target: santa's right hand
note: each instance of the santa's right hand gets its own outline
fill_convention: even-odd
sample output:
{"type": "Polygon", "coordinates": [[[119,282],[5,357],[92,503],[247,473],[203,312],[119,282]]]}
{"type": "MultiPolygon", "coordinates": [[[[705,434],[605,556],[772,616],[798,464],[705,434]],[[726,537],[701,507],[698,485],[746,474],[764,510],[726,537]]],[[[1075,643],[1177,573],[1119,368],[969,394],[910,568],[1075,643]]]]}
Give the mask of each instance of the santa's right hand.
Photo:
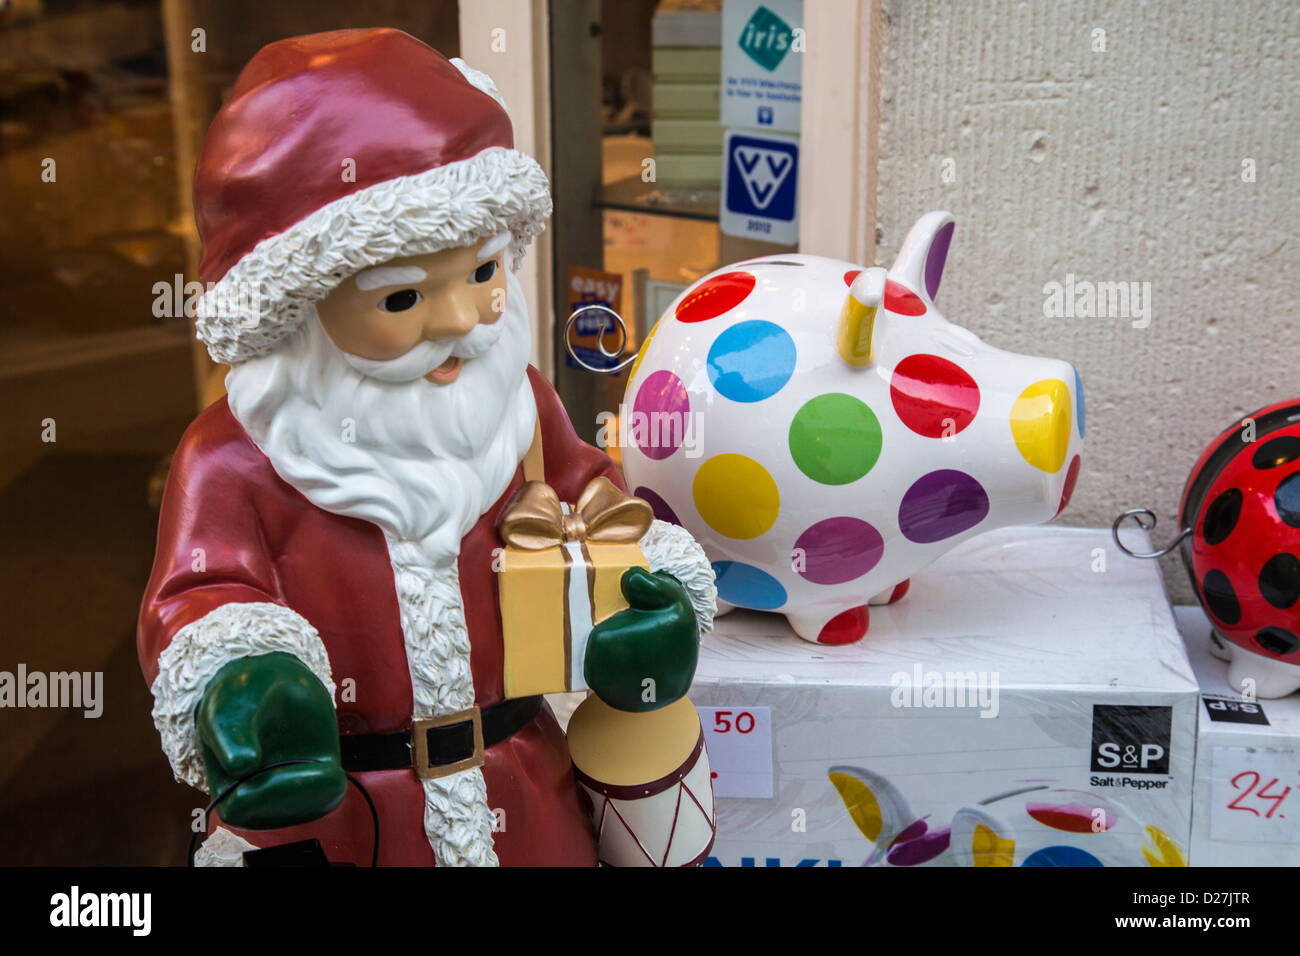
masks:
{"type": "Polygon", "coordinates": [[[241,783],[216,808],[224,822],[243,829],[272,829],[304,823],[324,816],[338,806],[346,793],[347,779],[341,764],[338,724],[328,690],[306,665],[289,653],[277,652],[234,660],[223,666],[208,684],[195,715],[211,795],[218,795],[233,783],[263,767],[289,760],[313,761],[271,769],[241,783]]]}

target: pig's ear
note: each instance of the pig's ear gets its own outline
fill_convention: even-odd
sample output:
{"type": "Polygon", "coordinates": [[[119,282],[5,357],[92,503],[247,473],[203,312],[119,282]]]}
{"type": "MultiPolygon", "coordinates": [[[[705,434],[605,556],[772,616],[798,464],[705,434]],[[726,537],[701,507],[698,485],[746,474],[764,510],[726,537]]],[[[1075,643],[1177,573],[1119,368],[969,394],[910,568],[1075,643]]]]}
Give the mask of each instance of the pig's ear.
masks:
{"type": "Polygon", "coordinates": [[[954,219],[950,212],[934,211],[923,215],[910,230],[890,271],[890,275],[914,292],[923,293],[932,303],[935,299],[940,283],[954,229],[954,219]]]}
{"type": "Polygon", "coordinates": [[[880,847],[886,846],[915,819],[902,796],[892,784],[876,773],[859,767],[847,766],[833,766],[827,771],[830,782],[834,785],[855,825],[868,840],[880,847]]]}

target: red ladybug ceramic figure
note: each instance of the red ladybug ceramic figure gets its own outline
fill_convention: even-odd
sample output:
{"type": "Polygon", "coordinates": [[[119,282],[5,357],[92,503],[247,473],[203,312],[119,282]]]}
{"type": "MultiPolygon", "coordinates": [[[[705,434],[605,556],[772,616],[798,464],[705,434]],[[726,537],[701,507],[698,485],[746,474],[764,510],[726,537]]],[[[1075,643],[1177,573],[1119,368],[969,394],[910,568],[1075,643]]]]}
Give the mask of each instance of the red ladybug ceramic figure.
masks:
{"type": "MultiPolygon", "coordinates": [[[[1199,600],[1214,624],[1212,652],[1229,662],[1228,681],[1241,692],[1264,698],[1281,697],[1300,689],[1300,398],[1264,407],[1219,435],[1201,454],[1184,489],[1179,514],[1180,538],[1176,541],[1199,600]]],[[[1143,527],[1154,527],[1152,512],[1137,508],[1115,520],[1116,542],[1121,521],[1133,515],[1143,527]]]]}

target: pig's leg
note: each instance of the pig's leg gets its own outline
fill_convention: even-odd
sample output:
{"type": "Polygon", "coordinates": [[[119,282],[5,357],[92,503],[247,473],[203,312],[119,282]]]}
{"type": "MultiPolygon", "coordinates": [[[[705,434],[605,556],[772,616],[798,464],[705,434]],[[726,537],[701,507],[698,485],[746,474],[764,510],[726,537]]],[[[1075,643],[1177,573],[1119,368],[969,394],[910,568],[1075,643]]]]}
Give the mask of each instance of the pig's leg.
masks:
{"type": "Polygon", "coordinates": [[[824,610],[813,610],[786,613],[787,620],[797,635],[810,642],[822,644],[846,644],[858,641],[867,633],[869,622],[868,607],[864,604],[836,613],[824,610]]]}
{"type": "Polygon", "coordinates": [[[1226,662],[1231,661],[1232,655],[1228,647],[1228,642],[1217,631],[1212,629],[1209,636],[1208,648],[1209,652],[1213,657],[1226,662]]]}
{"type": "Polygon", "coordinates": [[[724,615],[734,610],[735,606],[718,599],[716,602],[716,610],[714,615],[715,619],[724,615]]]}
{"type": "Polygon", "coordinates": [[[1290,664],[1258,655],[1229,643],[1227,649],[1230,655],[1228,671],[1228,682],[1236,690],[1249,698],[1273,699],[1287,696],[1300,688],[1300,666],[1290,664]]]}
{"type": "Polygon", "coordinates": [[[867,603],[871,606],[878,606],[891,604],[900,600],[907,594],[910,587],[910,579],[905,579],[900,583],[873,596],[867,603]]]}

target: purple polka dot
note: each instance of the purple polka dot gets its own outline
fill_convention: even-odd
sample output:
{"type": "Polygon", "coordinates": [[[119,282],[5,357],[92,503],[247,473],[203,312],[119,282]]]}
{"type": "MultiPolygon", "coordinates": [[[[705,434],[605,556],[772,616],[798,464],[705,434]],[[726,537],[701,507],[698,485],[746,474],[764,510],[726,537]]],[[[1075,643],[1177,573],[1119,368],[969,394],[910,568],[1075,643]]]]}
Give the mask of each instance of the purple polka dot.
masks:
{"type": "Polygon", "coordinates": [[[951,840],[951,827],[942,827],[905,840],[898,839],[890,846],[886,856],[887,861],[894,866],[912,866],[927,862],[937,857],[949,848],[951,840]]]}
{"type": "Polygon", "coordinates": [[[957,535],[974,527],[988,515],[989,500],[986,492],[975,478],[963,472],[955,470],[939,470],[930,473],[917,480],[905,493],[899,509],[899,525],[904,537],[915,543],[932,543],[957,535]]]}
{"type": "Polygon", "coordinates": [[[629,427],[632,441],[648,458],[662,460],[672,455],[682,444],[690,410],[690,401],[683,383],[673,372],[662,370],[649,375],[638,390],[629,427]]]}
{"type": "Polygon", "coordinates": [[[646,501],[651,507],[654,515],[657,519],[678,525],[682,524],[675,513],[662,497],[650,489],[644,486],[639,486],[633,491],[634,496],[646,501]]]}
{"type": "Polygon", "coordinates": [[[853,580],[869,572],[880,561],[884,547],[883,537],[871,524],[853,517],[834,517],[817,522],[805,530],[797,539],[792,557],[796,571],[807,580],[817,584],[834,585],[853,580]]]}

